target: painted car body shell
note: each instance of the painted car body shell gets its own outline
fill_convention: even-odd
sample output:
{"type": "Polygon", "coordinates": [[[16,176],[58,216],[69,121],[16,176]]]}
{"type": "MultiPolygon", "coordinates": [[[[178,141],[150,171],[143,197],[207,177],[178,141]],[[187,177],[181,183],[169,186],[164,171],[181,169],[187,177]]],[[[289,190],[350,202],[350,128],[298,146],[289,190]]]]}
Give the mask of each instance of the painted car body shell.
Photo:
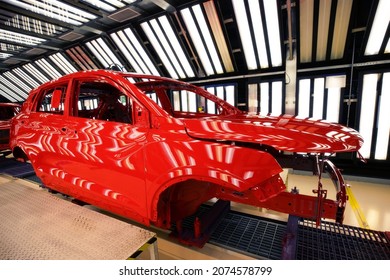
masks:
{"type": "Polygon", "coordinates": [[[212,95],[192,85],[165,78],[134,74],[126,74],[102,70],[94,70],[74,73],[43,85],[32,91],[23,106],[21,113],[12,120],[11,137],[10,143],[16,157],[22,154],[31,161],[37,175],[47,187],[69,195],[75,198],[141,222],[147,225],[151,223],[161,227],[169,228],[171,223],[194,213],[200,204],[214,197],[259,206],[271,199],[276,199],[286,188],[280,176],[282,169],[273,156],[265,151],[234,145],[234,141],[266,145],[282,151],[323,152],[357,151],[363,142],[356,131],[338,125],[309,120],[298,120],[288,116],[272,117],[250,116],[212,95]],[[133,99],[132,124],[79,117],[74,113],[75,84],[86,79],[107,83],[133,99]],[[176,87],[198,91],[221,106],[223,110],[220,115],[178,118],[173,116],[146,96],[143,90],[159,87],[158,83],[172,84],[176,87]],[[36,110],[39,97],[46,89],[66,84],[67,89],[62,115],[36,110]],[[140,82],[139,87],[129,81],[130,77],[157,81],[157,84],[140,82]]]}

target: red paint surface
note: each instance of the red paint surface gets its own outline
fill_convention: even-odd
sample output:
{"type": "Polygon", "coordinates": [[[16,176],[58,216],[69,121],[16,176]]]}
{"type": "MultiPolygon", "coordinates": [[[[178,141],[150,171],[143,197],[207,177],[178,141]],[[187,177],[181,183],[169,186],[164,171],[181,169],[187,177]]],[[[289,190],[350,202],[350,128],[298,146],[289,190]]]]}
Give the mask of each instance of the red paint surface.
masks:
{"type": "MultiPolygon", "coordinates": [[[[358,151],[362,144],[362,137],[352,129],[322,121],[303,120],[288,116],[272,117],[246,114],[198,87],[169,79],[144,75],[128,74],[102,70],[95,70],[71,74],[43,85],[31,92],[23,107],[22,111],[12,122],[10,145],[17,157],[24,154],[31,162],[38,176],[46,186],[84,201],[148,225],[152,223],[160,227],[169,228],[171,223],[194,213],[201,204],[214,197],[272,209],[305,217],[318,218],[317,196],[309,197],[284,192],[286,188],[279,175],[282,169],[276,159],[264,149],[255,149],[254,145],[270,147],[278,151],[314,153],[358,151]],[[96,114],[96,119],[80,117],[81,112],[77,112],[77,85],[84,80],[105,82],[132,99],[131,124],[97,119],[103,114],[103,106],[88,112],[96,114]],[[164,91],[169,89],[193,91],[218,104],[219,113],[213,115],[202,112],[176,112],[164,91]],[[45,90],[66,84],[66,96],[64,100],[55,99],[56,109],[62,101],[64,109],[63,114],[37,111],[37,104],[45,90]],[[160,100],[161,108],[143,92],[155,91],[160,100]],[[143,82],[132,84],[127,78],[144,78],[143,82]]],[[[335,219],[339,202],[327,199],[322,201],[323,211],[319,216],[335,219]]]]}

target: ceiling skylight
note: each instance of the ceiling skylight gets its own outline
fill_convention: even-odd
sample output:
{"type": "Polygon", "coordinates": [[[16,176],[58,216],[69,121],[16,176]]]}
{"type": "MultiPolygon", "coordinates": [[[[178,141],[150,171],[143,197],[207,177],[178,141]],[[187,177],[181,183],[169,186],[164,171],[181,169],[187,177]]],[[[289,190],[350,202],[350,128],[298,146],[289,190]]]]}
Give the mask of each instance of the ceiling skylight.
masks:
{"type": "MultiPolygon", "coordinates": [[[[384,39],[390,40],[387,38],[385,38],[386,32],[388,28],[390,20],[390,1],[386,0],[380,0],[379,2],[368,40],[365,51],[365,55],[375,55],[379,53],[381,47],[384,39]]],[[[389,42],[387,45],[385,52],[389,52],[389,42]]]]}
{"type": "Polygon", "coordinates": [[[159,76],[160,75],[150,58],[131,29],[127,28],[117,32],[110,35],[113,40],[118,47],[136,72],[141,73],[155,75],[159,76]]]}
{"type": "Polygon", "coordinates": [[[0,29],[0,40],[20,44],[26,45],[30,45],[32,46],[37,45],[45,41],[45,39],[43,39],[18,33],[2,29],[0,29]]]}
{"type": "Polygon", "coordinates": [[[61,53],[57,53],[48,57],[57,65],[57,67],[61,69],[64,73],[69,74],[77,71],[77,70],[61,53]]]}
{"type": "Polygon", "coordinates": [[[270,64],[274,67],[278,67],[282,65],[282,59],[280,39],[280,31],[277,0],[261,0],[263,3],[265,18],[262,17],[261,5],[258,1],[240,0],[232,0],[234,10],[240,35],[241,41],[247,64],[248,70],[253,70],[261,68],[268,68],[270,64]],[[270,58],[268,56],[267,49],[269,50],[270,58]]]}
{"type": "Polygon", "coordinates": [[[110,68],[110,67],[115,65],[120,67],[127,71],[119,60],[116,56],[104,41],[101,37],[97,39],[86,43],[87,47],[91,50],[96,57],[101,63],[104,67],[105,68],[110,68]]]}
{"type": "Polygon", "coordinates": [[[176,79],[181,78],[194,77],[195,75],[189,62],[187,58],[184,53],[183,49],[180,44],[166,16],[162,16],[157,19],[154,19],[148,22],[141,23],[141,26],[152,45],[169,73],[171,77],[176,79]]]}
{"type": "Polygon", "coordinates": [[[221,74],[225,72],[224,71],[218,54],[215,46],[209,29],[204,15],[202,9],[200,5],[195,5],[195,6],[181,10],[181,13],[188,30],[196,49],[207,75],[221,74]]]}
{"type": "Polygon", "coordinates": [[[42,58],[42,59],[35,61],[35,62],[39,67],[43,71],[49,75],[52,79],[56,79],[61,77],[64,74],[62,74],[55,69],[46,59],[42,58]]]}
{"type": "Polygon", "coordinates": [[[63,22],[75,25],[81,25],[93,19],[97,18],[96,16],[81,9],[72,6],[60,1],[54,0],[46,1],[48,0],[2,0],[15,6],[19,7],[38,14],[59,20],[63,22]]]}

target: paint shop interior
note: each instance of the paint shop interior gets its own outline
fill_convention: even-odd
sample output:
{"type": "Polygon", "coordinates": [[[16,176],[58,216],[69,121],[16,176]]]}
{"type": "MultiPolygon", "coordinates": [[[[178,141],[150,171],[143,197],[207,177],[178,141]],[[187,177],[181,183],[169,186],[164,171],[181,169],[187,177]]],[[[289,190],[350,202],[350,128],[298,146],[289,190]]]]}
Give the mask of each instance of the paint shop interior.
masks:
{"type": "MultiPolygon", "coordinates": [[[[390,109],[390,0],[144,0],[78,0],[2,0],[0,13],[0,259],[223,259],[248,259],[347,260],[390,259],[390,109]],[[104,69],[165,77],[194,84],[251,116],[258,115],[278,118],[278,126],[284,126],[290,119],[279,117],[283,115],[295,116],[294,121],[337,123],[356,130],[365,141],[357,151],[342,153],[319,153],[311,156],[314,165],[336,170],[328,174],[314,173],[298,161],[306,156],[294,150],[282,153],[298,160],[280,174],[287,192],[316,197],[313,219],[271,209],[222,200],[211,199],[202,204],[195,213],[166,229],[144,224],[84,202],[45,186],[30,161],[17,160],[9,145],[10,115],[16,118],[33,89],[72,73],[104,69]],[[321,215],[326,199],[340,198],[340,192],[332,186],[335,176],[346,200],[343,218],[326,219],[321,215]],[[5,104],[19,104],[11,110],[5,104]]],[[[186,113],[218,114],[217,109],[190,94],[180,95],[172,93],[172,106],[186,113]]],[[[336,135],[330,132],[326,136],[341,142],[350,136],[336,135]]],[[[163,106],[157,94],[152,92],[148,97],[159,106],[163,106]]],[[[235,192],[238,200],[245,192],[235,192]]],[[[232,146],[240,146],[234,141],[229,141],[232,146]]],[[[275,153],[264,148],[260,152],[275,153]]],[[[224,142],[217,139],[215,145],[224,142]]],[[[270,124],[253,123],[258,126],[270,124]]]]}

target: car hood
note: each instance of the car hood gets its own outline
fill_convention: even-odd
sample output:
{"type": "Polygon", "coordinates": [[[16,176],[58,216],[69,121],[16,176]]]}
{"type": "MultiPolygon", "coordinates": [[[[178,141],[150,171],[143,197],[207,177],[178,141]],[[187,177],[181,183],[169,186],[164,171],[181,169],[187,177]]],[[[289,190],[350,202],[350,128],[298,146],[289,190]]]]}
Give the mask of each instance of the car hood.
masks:
{"type": "Polygon", "coordinates": [[[252,114],[239,114],[239,115],[215,117],[200,119],[188,119],[182,120],[185,124],[188,135],[194,138],[222,141],[233,141],[257,143],[269,146],[282,151],[316,153],[327,153],[353,151],[358,151],[363,144],[363,140],[359,133],[353,129],[341,125],[320,120],[306,119],[301,119],[293,116],[285,115],[276,117],[272,116],[263,116],[252,114]]]}

